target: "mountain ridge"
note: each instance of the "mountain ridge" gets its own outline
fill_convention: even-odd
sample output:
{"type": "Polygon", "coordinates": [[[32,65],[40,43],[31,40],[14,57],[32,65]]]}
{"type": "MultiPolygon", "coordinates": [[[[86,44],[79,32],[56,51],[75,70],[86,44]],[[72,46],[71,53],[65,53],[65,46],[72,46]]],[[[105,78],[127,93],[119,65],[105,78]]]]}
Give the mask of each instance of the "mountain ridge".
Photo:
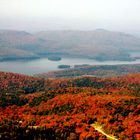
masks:
{"type": "Polygon", "coordinates": [[[46,56],[49,54],[57,55],[61,56],[78,57],[85,57],[87,58],[101,60],[101,61],[106,60],[134,60],[130,58],[129,51],[140,51],[140,39],[129,34],[118,32],[110,31],[103,29],[96,29],[98,30],[88,31],[76,31],[72,30],[54,31],[45,31],[32,34],[25,31],[5,30],[0,30],[0,58],[5,57],[14,56],[14,55],[18,58],[23,53],[21,57],[39,57],[46,56]],[[3,55],[1,54],[5,54],[5,56],[3,55]]]}

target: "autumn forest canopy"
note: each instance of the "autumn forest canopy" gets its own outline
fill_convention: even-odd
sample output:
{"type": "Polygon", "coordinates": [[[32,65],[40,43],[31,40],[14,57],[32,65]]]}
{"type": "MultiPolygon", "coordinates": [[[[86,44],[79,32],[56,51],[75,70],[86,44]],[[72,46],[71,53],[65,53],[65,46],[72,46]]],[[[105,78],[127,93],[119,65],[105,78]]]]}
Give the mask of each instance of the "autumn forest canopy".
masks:
{"type": "Polygon", "coordinates": [[[124,76],[100,78],[86,76],[82,77],[66,78],[47,78],[47,79],[35,77],[28,76],[20,74],[8,73],[4,72],[0,72],[0,135],[1,139],[38,139],[57,140],[61,139],[76,140],[80,139],[83,140],[89,140],[93,139],[106,140],[108,135],[115,139],[126,140],[134,139],[135,140],[139,140],[140,134],[140,74],[129,74],[124,76]],[[96,128],[100,128],[104,133],[102,133],[96,128]]]}
{"type": "Polygon", "coordinates": [[[0,0],[0,140],[140,140],[140,15],[140,0],[0,0]]]}

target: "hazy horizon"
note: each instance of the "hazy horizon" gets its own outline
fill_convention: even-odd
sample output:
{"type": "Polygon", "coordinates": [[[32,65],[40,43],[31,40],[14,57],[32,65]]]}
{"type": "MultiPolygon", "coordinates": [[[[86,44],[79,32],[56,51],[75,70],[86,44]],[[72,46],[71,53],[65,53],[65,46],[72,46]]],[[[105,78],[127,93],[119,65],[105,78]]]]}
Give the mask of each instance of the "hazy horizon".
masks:
{"type": "Polygon", "coordinates": [[[139,15],[140,11],[139,6],[140,8],[140,1],[138,0],[105,0],[107,1],[99,0],[58,0],[60,1],[54,0],[11,0],[0,0],[0,29],[21,30],[32,32],[42,31],[47,30],[94,30],[100,28],[109,30],[118,31],[129,33],[137,35],[140,35],[140,26],[139,28],[140,20],[139,15]]]}

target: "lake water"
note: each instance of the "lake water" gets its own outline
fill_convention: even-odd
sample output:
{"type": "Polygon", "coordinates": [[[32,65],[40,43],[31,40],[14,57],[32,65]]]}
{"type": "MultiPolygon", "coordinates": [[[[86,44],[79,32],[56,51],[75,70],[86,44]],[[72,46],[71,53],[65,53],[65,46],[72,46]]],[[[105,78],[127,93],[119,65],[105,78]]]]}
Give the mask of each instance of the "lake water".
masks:
{"type": "Polygon", "coordinates": [[[131,57],[140,57],[140,52],[139,51],[137,52],[129,52],[131,57]]]}
{"type": "Polygon", "coordinates": [[[106,61],[102,62],[90,59],[80,58],[62,58],[62,60],[60,61],[51,61],[46,58],[41,58],[43,59],[39,59],[30,61],[14,61],[4,62],[0,62],[0,71],[4,71],[20,73],[25,74],[31,75],[41,73],[52,71],[58,70],[58,65],[71,65],[73,67],[75,65],[89,64],[92,65],[109,65],[126,64],[140,64],[140,59],[138,59],[135,61],[127,62],[129,61],[106,61]]]}

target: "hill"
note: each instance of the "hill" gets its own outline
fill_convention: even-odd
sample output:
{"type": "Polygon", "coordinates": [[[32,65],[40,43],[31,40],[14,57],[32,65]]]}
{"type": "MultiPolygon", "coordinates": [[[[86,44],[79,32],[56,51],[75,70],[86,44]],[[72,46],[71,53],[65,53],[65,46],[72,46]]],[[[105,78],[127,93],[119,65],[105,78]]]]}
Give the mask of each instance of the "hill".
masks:
{"type": "Polygon", "coordinates": [[[110,60],[133,60],[137,59],[130,56],[130,52],[135,51],[133,52],[140,51],[140,39],[131,35],[123,33],[104,30],[105,29],[96,29],[98,30],[90,31],[48,31],[40,32],[32,34],[24,31],[2,30],[0,30],[0,61],[4,60],[23,59],[31,59],[49,56],[68,57],[82,57],[99,60],[99,61],[110,60]]]}
{"type": "Polygon", "coordinates": [[[37,52],[41,51],[41,45],[43,42],[43,40],[37,38],[31,34],[27,32],[23,31],[6,30],[0,30],[0,59],[3,60],[10,60],[18,58],[23,58],[21,59],[28,58],[34,58],[38,57],[37,54],[37,52]]]}
{"type": "Polygon", "coordinates": [[[0,135],[1,139],[39,139],[56,140],[60,139],[75,140],[82,139],[80,140],[99,139],[106,140],[108,135],[111,138],[120,139],[131,140],[129,139],[139,140],[140,134],[140,87],[140,74],[130,74],[125,76],[117,77],[106,78],[86,77],[70,78],[52,79],[47,79],[43,82],[44,88],[39,88],[38,91],[27,92],[23,92],[19,94],[18,88],[14,88],[14,85],[19,85],[25,87],[24,85],[38,85],[38,80],[44,80],[36,78],[23,75],[16,74],[10,73],[5,73],[1,72],[0,77],[0,81],[4,84],[0,84],[0,89],[6,89],[1,91],[0,106],[0,135]],[[21,103],[23,104],[18,104],[14,97],[16,96],[21,103]],[[2,106],[2,102],[8,103],[4,106],[2,106]],[[14,84],[10,85],[11,81],[14,81],[14,84]],[[11,88],[12,88],[12,94],[6,94],[11,92],[11,88]],[[11,87],[10,89],[7,87],[11,87]]]}
{"type": "Polygon", "coordinates": [[[133,51],[140,51],[140,39],[131,35],[123,33],[117,32],[109,31],[102,29],[96,29],[98,30],[88,31],[73,31],[69,30],[65,31],[45,31],[37,33],[36,36],[45,40],[47,39],[48,41],[47,48],[52,52],[60,52],[71,56],[86,57],[93,59],[102,60],[130,60],[130,57],[128,52],[133,51]]]}

